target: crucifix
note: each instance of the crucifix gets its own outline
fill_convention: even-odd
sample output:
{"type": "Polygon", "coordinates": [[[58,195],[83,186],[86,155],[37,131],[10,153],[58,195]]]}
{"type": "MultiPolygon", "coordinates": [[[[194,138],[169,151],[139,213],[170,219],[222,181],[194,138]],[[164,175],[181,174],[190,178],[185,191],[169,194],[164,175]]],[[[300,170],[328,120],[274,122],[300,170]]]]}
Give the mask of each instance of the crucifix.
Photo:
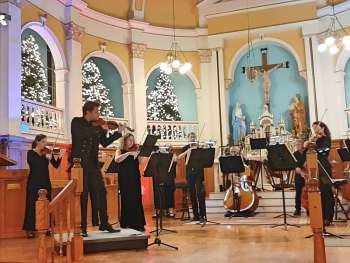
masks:
{"type": "Polygon", "coordinates": [[[271,82],[269,77],[271,72],[277,69],[284,68],[289,68],[289,61],[285,62],[276,64],[268,64],[268,50],[269,49],[265,48],[260,49],[260,50],[262,54],[262,65],[260,66],[247,67],[243,67],[243,74],[246,74],[247,78],[251,80],[254,80],[257,75],[261,75],[263,79],[264,97],[264,105],[266,105],[269,111],[270,102],[269,93],[271,85],[271,82]]]}

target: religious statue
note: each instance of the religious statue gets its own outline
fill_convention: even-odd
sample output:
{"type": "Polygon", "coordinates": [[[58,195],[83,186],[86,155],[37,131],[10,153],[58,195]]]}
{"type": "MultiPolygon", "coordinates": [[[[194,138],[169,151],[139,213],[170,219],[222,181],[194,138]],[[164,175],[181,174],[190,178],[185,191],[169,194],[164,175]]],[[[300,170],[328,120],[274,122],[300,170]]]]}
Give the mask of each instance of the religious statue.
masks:
{"type": "Polygon", "coordinates": [[[274,70],[282,68],[289,68],[289,63],[288,61],[283,63],[272,64],[268,64],[268,49],[266,48],[262,48],[260,49],[262,56],[262,65],[260,66],[247,67],[243,67],[243,73],[246,74],[247,78],[251,80],[255,79],[256,75],[258,75],[262,76],[263,80],[264,98],[264,105],[267,105],[268,109],[270,109],[270,98],[269,94],[271,86],[270,75],[274,70]]]}
{"type": "Polygon", "coordinates": [[[300,95],[297,95],[293,97],[293,101],[291,104],[289,108],[292,124],[293,135],[299,138],[302,137],[306,130],[306,115],[304,103],[302,101],[300,97],[300,95]]]}
{"type": "Polygon", "coordinates": [[[239,101],[238,103],[237,101],[235,110],[232,113],[232,127],[233,133],[232,137],[234,145],[238,145],[240,141],[246,134],[246,130],[245,117],[242,112],[241,107],[239,101]]]}

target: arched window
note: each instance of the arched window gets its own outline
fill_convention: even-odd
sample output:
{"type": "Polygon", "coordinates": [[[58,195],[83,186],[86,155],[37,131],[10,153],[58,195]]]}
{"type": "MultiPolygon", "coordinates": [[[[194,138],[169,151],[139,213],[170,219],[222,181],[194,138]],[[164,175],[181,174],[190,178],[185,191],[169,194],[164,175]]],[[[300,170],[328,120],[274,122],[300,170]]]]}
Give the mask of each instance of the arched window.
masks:
{"type": "Polygon", "coordinates": [[[43,38],[33,30],[28,28],[23,31],[21,43],[22,57],[21,85],[22,97],[23,99],[27,99],[45,104],[56,105],[56,91],[55,68],[54,60],[49,47],[43,38]]]}
{"type": "Polygon", "coordinates": [[[113,64],[109,61],[103,58],[97,57],[91,57],[83,64],[82,71],[82,82],[83,86],[82,88],[83,104],[87,101],[98,101],[101,105],[101,115],[105,117],[111,117],[124,118],[123,93],[121,76],[113,64]]]}
{"type": "MultiPolygon", "coordinates": [[[[151,72],[147,80],[147,100],[148,120],[169,120],[169,118],[162,118],[166,116],[165,112],[172,114],[171,120],[180,121],[197,121],[197,99],[195,91],[195,86],[191,79],[186,75],[182,75],[177,73],[173,73],[170,75],[162,74],[158,68],[151,72]],[[170,92],[175,96],[171,97],[172,101],[176,99],[177,105],[174,105],[171,110],[165,105],[161,108],[159,101],[162,101],[161,93],[167,94],[165,93],[170,92]],[[154,111],[162,112],[165,114],[158,114],[154,111]],[[157,116],[157,117],[153,119],[152,115],[157,116]],[[171,86],[171,90],[168,89],[168,86],[171,86]],[[154,98],[159,95],[161,97],[154,98]],[[178,113],[180,118],[177,118],[178,113]]],[[[167,103],[163,100],[165,104],[167,103]]]]}

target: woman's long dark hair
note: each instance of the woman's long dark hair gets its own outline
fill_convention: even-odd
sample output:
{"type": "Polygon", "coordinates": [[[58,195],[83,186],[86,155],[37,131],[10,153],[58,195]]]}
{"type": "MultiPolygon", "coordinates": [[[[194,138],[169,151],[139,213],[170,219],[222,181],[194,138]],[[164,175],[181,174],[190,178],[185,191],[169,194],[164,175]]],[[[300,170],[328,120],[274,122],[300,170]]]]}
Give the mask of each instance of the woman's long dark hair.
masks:
{"type": "Polygon", "coordinates": [[[330,140],[331,138],[331,133],[327,125],[323,122],[319,121],[315,121],[312,125],[313,126],[315,125],[320,127],[324,129],[325,136],[329,138],[330,140]]]}
{"type": "Polygon", "coordinates": [[[38,143],[39,142],[44,139],[48,137],[47,136],[43,134],[40,134],[36,135],[36,136],[33,142],[32,143],[32,149],[35,149],[38,143]]]}

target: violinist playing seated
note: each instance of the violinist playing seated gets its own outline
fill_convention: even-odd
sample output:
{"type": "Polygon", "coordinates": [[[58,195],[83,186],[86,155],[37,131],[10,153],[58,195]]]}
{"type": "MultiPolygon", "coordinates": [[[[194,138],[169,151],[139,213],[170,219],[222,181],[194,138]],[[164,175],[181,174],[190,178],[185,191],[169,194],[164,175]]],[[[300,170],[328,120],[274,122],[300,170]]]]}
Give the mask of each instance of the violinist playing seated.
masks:
{"type": "Polygon", "coordinates": [[[298,139],[295,146],[296,150],[293,154],[297,162],[297,167],[295,170],[295,191],[296,189],[295,196],[295,207],[294,216],[300,216],[301,214],[301,200],[303,188],[305,185],[305,178],[304,180],[305,173],[304,171],[305,167],[306,159],[307,148],[304,148],[304,144],[302,139],[298,139]]]}

